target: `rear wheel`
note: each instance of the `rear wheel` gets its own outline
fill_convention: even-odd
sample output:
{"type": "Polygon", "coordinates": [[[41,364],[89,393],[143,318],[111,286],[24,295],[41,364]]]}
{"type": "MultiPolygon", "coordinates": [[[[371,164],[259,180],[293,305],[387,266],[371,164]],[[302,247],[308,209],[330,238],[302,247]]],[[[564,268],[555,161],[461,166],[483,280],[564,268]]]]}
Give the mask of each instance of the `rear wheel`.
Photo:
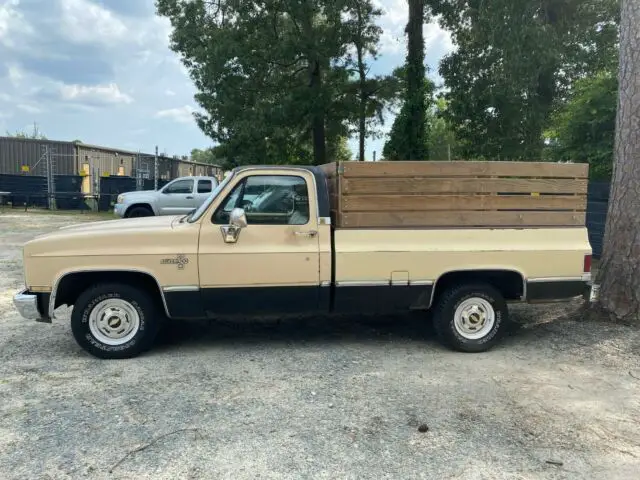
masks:
{"type": "Polygon", "coordinates": [[[124,284],[101,284],[90,288],[80,295],[73,308],[71,320],[72,332],[78,344],[89,353],[97,357],[107,359],[118,359],[134,357],[151,347],[160,326],[162,314],[155,300],[146,291],[124,284]]]}
{"type": "Polygon", "coordinates": [[[127,213],[126,217],[129,218],[133,218],[153,216],[153,213],[150,209],[146,207],[139,206],[137,207],[132,207],[127,213]]]}
{"type": "Polygon", "coordinates": [[[460,285],[447,290],[438,300],[434,310],[434,325],[439,338],[444,344],[455,350],[466,352],[482,352],[488,350],[496,344],[503,334],[508,320],[508,309],[505,301],[500,292],[490,285],[475,284],[473,285],[460,285]]]}

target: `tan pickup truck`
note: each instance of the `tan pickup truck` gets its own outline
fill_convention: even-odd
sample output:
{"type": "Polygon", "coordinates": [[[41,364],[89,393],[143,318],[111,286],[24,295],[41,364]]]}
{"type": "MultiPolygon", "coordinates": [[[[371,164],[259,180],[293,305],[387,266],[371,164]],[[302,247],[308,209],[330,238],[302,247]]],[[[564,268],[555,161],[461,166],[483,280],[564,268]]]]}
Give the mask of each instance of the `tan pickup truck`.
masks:
{"type": "Polygon", "coordinates": [[[15,296],[14,303],[25,318],[51,322],[57,306],[72,305],[71,328],[76,340],[87,352],[102,358],[130,358],[150,347],[163,321],[238,316],[334,313],[383,313],[413,310],[431,311],[438,336],[448,347],[465,352],[483,352],[498,342],[508,320],[507,302],[542,302],[563,300],[589,294],[591,250],[585,226],[586,165],[497,162],[349,162],[318,167],[242,167],[233,171],[202,206],[188,215],[115,220],[67,227],[32,240],[24,246],[25,289],[15,296]]]}

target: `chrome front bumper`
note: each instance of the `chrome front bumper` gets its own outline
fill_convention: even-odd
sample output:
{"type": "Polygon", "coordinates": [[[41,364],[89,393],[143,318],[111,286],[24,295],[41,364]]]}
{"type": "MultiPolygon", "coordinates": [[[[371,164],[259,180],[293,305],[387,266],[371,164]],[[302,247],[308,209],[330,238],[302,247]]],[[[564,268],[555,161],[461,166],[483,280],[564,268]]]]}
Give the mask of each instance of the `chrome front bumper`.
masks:
{"type": "Polygon", "coordinates": [[[23,290],[14,295],[13,301],[16,308],[22,317],[29,320],[34,320],[43,321],[44,317],[42,313],[39,311],[38,304],[38,299],[37,295],[29,293],[27,290],[23,290]]]}

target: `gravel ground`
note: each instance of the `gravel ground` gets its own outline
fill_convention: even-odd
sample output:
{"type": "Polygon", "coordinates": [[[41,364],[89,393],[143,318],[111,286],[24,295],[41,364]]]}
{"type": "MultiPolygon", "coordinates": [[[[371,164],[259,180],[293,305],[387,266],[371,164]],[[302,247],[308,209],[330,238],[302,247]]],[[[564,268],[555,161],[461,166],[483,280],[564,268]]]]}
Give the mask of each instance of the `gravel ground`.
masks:
{"type": "Polygon", "coordinates": [[[512,310],[516,326],[500,346],[485,354],[467,355],[450,352],[440,347],[419,317],[291,320],[278,323],[240,321],[173,325],[156,348],[137,360],[99,361],[82,352],[71,336],[67,314],[50,326],[22,320],[14,310],[10,298],[22,284],[20,245],[29,238],[67,224],[97,219],[91,216],[8,212],[0,215],[0,479],[133,478],[249,478],[414,479],[638,478],[640,467],[640,332],[634,328],[580,319],[579,304],[545,307],[521,306],[512,310]]]}

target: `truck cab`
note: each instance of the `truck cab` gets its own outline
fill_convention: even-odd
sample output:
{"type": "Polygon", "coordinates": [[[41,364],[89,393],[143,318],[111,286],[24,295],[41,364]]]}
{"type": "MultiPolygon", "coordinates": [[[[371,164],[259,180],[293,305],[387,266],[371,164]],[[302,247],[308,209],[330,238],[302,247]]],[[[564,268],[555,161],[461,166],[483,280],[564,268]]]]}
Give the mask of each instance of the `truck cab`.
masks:
{"type": "MultiPolygon", "coordinates": [[[[362,313],[382,314],[392,312],[431,310],[440,341],[456,350],[471,352],[486,351],[498,342],[508,321],[508,302],[552,302],[589,294],[591,249],[584,225],[563,225],[468,227],[375,225],[381,215],[395,222],[407,222],[413,212],[391,214],[377,210],[375,195],[358,203],[335,190],[337,182],[321,167],[241,167],[233,171],[194,212],[179,216],[111,221],[65,228],[27,243],[24,248],[25,288],[14,299],[23,316],[51,322],[59,305],[72,305],[72,332],[81,347],[100,358],[128,358],[148,349],[163,321],[238,316],[362,313]],[[349,209],[364,209],[374,226],[346,226],[349,209]]],[[[387,198],[379,205],[411,204],[404,196],[398,200],[387,198]]],[[[550,215],[548,224],[571,217],[550,215]]],[[[506,216],[484,215],[488,222],[506,216]]],[[[528,221],[526,216],[513,216],[511,221],[528,221]]],[[[454,213],[453,220],[464,223],[464,217],[454,213]]],[[[551,203],[545,198],[539,205],[551,203]]]]}

